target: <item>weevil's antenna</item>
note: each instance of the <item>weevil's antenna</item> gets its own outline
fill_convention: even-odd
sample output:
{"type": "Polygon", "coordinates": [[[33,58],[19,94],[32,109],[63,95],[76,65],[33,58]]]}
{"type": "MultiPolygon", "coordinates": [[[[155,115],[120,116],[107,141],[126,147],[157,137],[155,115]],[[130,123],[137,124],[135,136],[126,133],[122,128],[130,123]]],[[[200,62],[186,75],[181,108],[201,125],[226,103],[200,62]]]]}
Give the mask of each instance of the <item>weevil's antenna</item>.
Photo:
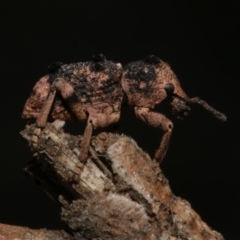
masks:
{"type": "Polygon", "coordinates": [[[218,111],[212,107],[206,102],[198,97],[193,98],[189,99],[189,102],[192,103],[197,103],[207,110],[207,111],[211,113],[218,119],[222,121],[227,121],[227,119],[226,115],[218,111]]]}

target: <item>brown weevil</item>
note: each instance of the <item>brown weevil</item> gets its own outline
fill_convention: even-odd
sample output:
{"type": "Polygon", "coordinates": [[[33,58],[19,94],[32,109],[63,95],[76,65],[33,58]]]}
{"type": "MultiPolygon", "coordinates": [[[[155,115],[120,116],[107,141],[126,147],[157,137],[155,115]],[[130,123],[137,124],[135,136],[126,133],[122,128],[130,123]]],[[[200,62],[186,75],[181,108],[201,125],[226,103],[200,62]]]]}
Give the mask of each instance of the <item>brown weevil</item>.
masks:
{"type": "Polygon", "coordinates": [[[155,159],[160,163],[165,156],[169,143],[173,127],[172,122],[162,114],[153,111],[154,107],[166,99],[172,104],[173,113],[177,118],[182,119],[187,116],[192,103],[198,103],[220,120],[226,121],[226,116],[210,106],[204,101],[197,97],[193,98],[189,98],[182,89],[176,76],[167,63],[152,55],[143,60],[130,63],[123,68],[120,63],[116,63],[106,60],[105,56],[101,55],[94,56],[92,61],[69,64],[56,63],[49,66],[49,74],[39,80],[36,84],[31,95],[25,105],[22,117],[28,119],[33,119],[38,127],[44,127],[48,120],[53,120],[58,119],[67,121],[78,120],[87,122],[80,148],[80,160],[85,160],[88,156],[88,152],[93,128],[105,127],[119,121],[123,98],[123,94],[127,96],[128,105],[134,108],[137,117],[148,124],[163,131],[163,136],[159,147],[155,154],[155,159]]]}

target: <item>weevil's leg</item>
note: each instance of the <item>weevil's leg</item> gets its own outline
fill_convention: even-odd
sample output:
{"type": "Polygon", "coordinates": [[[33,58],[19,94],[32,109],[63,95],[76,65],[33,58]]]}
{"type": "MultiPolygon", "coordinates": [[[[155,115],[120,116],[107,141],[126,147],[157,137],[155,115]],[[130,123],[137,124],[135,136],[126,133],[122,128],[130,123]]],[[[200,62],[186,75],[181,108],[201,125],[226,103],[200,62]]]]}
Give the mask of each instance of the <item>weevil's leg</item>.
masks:
{"type": "Polygon", "coordinates": [[[145,108],[135,107],[135,113],[138,118],[150,125],[156,128],[161,129],[164,133],[159,147],[155,153],[155,158],[160,164],[163,159],[166,153],[170,140],[172,132],[173,126],[172,122],[162,114],[149,110],[149,108],[145,108]]]}
{"type": "Polygon", "coordinates": [[[87,112],[88,112],[88,118],[85,110],[82,103],[80,101],[76,95],[74,91],[74,88],[65,80],[61,78],[59,78],[54,81],[54,85],[56,88],[60,93],[66,103],[70,108],[78,120],[86,120],[87,118],[87,125],[84,132],[82,142],[81,144],[80,155],[79,157],[81,161],[87,160],[93,128],[101,127],[105,127],[119,120],[120,116],[120,112],[113,112],[112,107],[108,107],[104,106],[106,111],[106,112],[102,113],[98,113],[96,109],[92,108],[89,108],[87,112]]]}
{"type": "Polygon", "coordinates": [[[76,95],[74,91],[74,89],[67,81],[62,78],[59,78],[55,80],[53,84],[60,93],[65,102],[70,108],[78,120],[86,120],[87,118],[87,116],[84,110],[83,104],[80,101],[76,95]]]}
{"type": "MultiPolygon", "coordinates": [[[[59,78],[54,81],[54,85],[56,88],[60,93],[65,102],[70,108],[78,120],[85,120],[87,119],[87,115],[84,109],[83,105],[75,94],[74,89],[67,81],[61,78],[59,78]]],[[[83,161],[87,159],[92,133],[93,127],[90,118],[88,118],[87,126],[86,126],[80,148],[80,153],[79,157],[81,161],[83,161]]]]}
{"type": "Polygon", "coordinates": [[[48,116],[49,116],[49,113],[53,103],[56,93],[56,89],[50,89],[48,96],[45,102],[44,103],[40,113],[38,117],[37,116],[36,125],[39,127],[44,127],[46,125],[48,116]]]}
{"type": "Polygon", "coordinates": [[[79,157],[81,161],[85,161],[86,160],[88,156],[88,152],[90,147],[90,144],[92,133],[93,128],[91,120],[88,120],[88,122],[83,135],[82,141],[80,147],[80,153],[79,157]]]}
{"type": "Polygon", "coordinates": [[[106,127],[110,125],[119,121],[120,117],[120,112],[112,112],[112,109],[109,105],[109,108],[108,108],[111,112],[106,113],[99,113],[94,109],[89,109],[89,116],[87,125],[84,132],[82,141],[81,146],[80,156],[79,156],[81,161],[87,160],[91,137],[93,128],[96,129],[94,128],[102,127],[100,128],[106,127]]]}

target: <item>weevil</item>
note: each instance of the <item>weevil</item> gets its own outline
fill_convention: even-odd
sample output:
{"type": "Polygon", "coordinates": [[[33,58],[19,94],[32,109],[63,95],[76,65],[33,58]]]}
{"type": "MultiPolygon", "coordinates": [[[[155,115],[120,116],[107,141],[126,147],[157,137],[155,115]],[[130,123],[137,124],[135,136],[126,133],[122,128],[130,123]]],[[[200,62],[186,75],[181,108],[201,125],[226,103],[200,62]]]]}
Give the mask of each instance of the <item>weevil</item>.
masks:
{"type": "Polygon", "coordinates": [[[137,117],[148,124],[163,131],[163,135],[159,147],[155,153],[155,159],[160,163],[163,159],[166,153],[170,140],[173,127],[173,123],[163,114],[153,110],[155,106],[166,100],[171,104],[173,113],[177,118],[182,119],[186,117],[191,109],[190,106],[193,103],[198,103],[220,120],[226,121],[226,116],[213,108],[204,101],[197,97],[189,98],[182,89],[179,81],[174,73],[168,64],[157,57],[152,55],[143,60],[130,63],[123,67],[120,63],[115,63],[106,59],[104,55],[100,54],[93,57],[92,61],[69,64],[56,63],[49,65],[49,74],[41,78],[34,87],[31,95],[28,99],[24,107],[22,117],[26,119],[35,121],[37,126],[42,128],[46,125],[47,121],[58,119],[66,121],[78,120],[87,122],[84,132],[80,148],[80,160],[84,161],[88,156],[88,152],[93,129],[108,126],[119,121],[121,112],[121,107],[125,95],[127,99],[128,105],[133,108],[137,117]]]}

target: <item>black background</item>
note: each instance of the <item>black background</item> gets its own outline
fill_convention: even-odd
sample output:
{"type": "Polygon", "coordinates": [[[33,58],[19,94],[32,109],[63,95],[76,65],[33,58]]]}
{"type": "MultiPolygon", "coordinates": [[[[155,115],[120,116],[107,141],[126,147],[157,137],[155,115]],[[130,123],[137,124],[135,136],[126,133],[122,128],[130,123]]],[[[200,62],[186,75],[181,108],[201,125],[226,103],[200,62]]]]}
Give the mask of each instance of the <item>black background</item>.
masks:
{"type": "MultiPolygon", "coordinates": [[[[58,216],[59,209],[51,199],[31,179],[24,176],[23,169],[32,156],[26,142],[18,133],[24,128],[25,123],[21,116],[23,106],[34,84],[39,78],[47,73],[47,67],[51,62],[60,61],[67,63],[91,60],[92,54],[103,53],[110,59],[123,64],[144,58],[148,55],[153,54],[168,62],[179,78],[183,88],[190,97],[198,96],[228,116],[228,123],[220,122],[199,106],[194,106],[190,115],[185,121],[178,121],[173,118],[168,107],[165,112],[174,123],[174,130],[169,149],[161,167],[169,181],[174,194],[188,200],[203,219],[214,229],[219,231],[228,239],[239,239],[240,187],[238,162],[240,145],[239,134],[239,120],[238,85],[240,77],[240,1],[227,0],[175,1],[144,1],[135,3],[128,1],[68,1],[58,0],[24,1],[2,0],[0,4],[0,81],[1,113],[0,136],[1,140],[0,177],[0,222],[37,228],[43,227],[53,229],[62,227],[58,216]]],[[[158,146],[161,135],[160,131],[152,128],[136,119],[131,109],[124,108],[121,123],[118,132],[127,134],[135,139],[141,147],[151,155],[158,146]]],[[[69,130],[82,133],[82,123],[70,125],[69,130]]]]}

